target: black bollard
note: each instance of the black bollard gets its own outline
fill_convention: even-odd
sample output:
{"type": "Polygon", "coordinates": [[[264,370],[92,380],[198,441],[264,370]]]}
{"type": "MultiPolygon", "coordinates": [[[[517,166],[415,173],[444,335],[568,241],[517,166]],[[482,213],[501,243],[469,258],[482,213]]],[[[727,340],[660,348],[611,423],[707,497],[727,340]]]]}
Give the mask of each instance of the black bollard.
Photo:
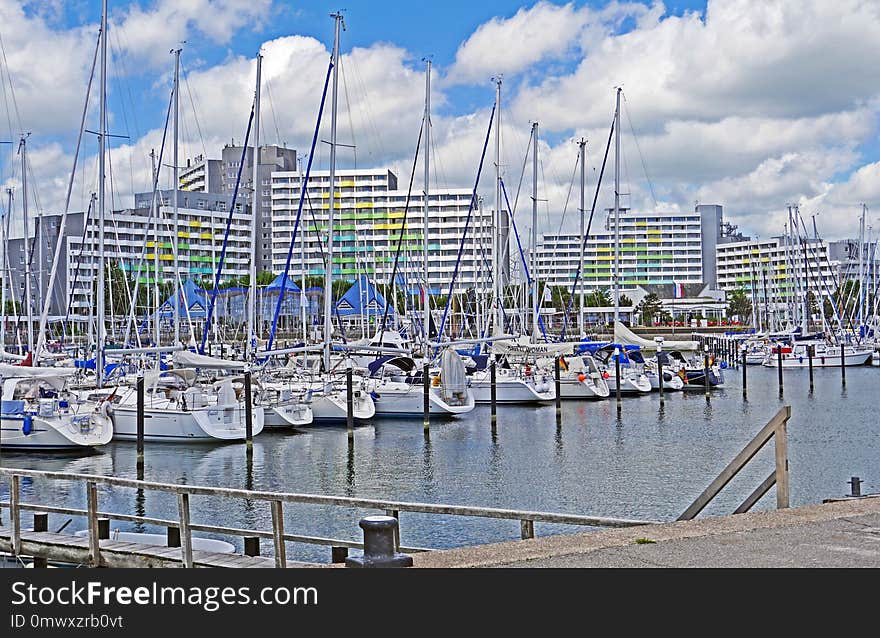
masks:
{"type": "Polygon", "coordinates": [[[346,420],[348,437],[353,438],[354,419],[353,386],[353,372],[350,367],[346,372],[346,386],[347,416],[346,420]]]}
{"type": "Polygon", "coordinates": [[[781,342],[777,344],[777,356],[778,378],[778,387],[780,396],[784,395],[783,394],[783,361],[782,344],[781,342]]]}
{"type": "Polygon", "coordinates": [[[853,476],[850,481],[846,482],[851,486],[851,492],[850,496],[855,497],[861,497],[861,493],[860,486],[863,481],[857,476],[853,476]]]}
{"type": "Polygon", "coordinates": [[[98,536],[100,540],[110,539],[110,518],[100,517],[97,520],[98,536]]]}
{"type": "Polygon", "coordinates": [[[180,531],[179,527],[175,526],[168,526],[166,534],[166,543],[167,547],[181,547],[180,531]]]}
{"type": "Polygon", "coordinates": [[[244,374],[245,408],[245,422],[246,456],[252,456],[253,452],[253,410],[251,378],[252,374],[250,370],[246,370],[244,374]]]}
{"type": "Polygon", "coordinates": [[[742,374],[742,388],[743,400],[747,400],[747,353],[744,349],[741,356],[742,374]]]}
{"type": "Polygon", "coordinates": [[[496,429],[497,413],[496,377],[496,363],[494,359],[490,363],[490,398],[491,422],[492,432],[494,433],[496,429]]]}
{"type": "Polygon", "coordinates": [[[398,527],[398,520],[391,516],[366,516],[358,524],[363,529],[364,541],[364,556],[346,557],[345,562],[346,567],[379,568],[404,567],[411,567],[413,563],[413,557],[395,552],[396,547],[395,540],[398,527]]]}
{"type": "MultiPolygon", "coordinates": [[[[33,532],[48,532],[48,513],[44,512],[35,512],[33,516],[33,532]]],[[[35,557],[33,560],[33,568],[48,568],[48,562],[46,558],[35,557]]]]}
{"type": "Polygon", "coordinates": [[[561,372],[560,357],[556,355],[554,365],[555,393],[556,394],[555,398],[556,414],[557,420],[561,419],[562,412],[561,403],[561,372]]]}
{"type": "Polygon", "coordinates": [[[144,434],[145,412],[145,398],[144,377],[141,373],[137,378],[136,384],[137,400],[136,425],[137,454],[136,459],[138,468],[142,470],[144,462],[144,434]]]}
{"type": "Polygon", "coordinates": [[[809,392],[812,394],[814,390],[814,380],[813,363],[814,345],[808,345],[807,348],[808,357],[809,375],[809,392]]]}
{"type": "Polygon", "coordinates": [[[429,394],[430,390],[429,365],[428,363],[424,363],[423,368],[423,421],[424,431],[427,435],[429,431],[430,420],[429,418],[430,412],[430,398],[429,394]]]}
{"type": "Polygon", "coordinates": [[[846,384],[845,361],[845,347],[843,343],[841,343],[841,363],[842,385],[845,386],[846,384]]]}

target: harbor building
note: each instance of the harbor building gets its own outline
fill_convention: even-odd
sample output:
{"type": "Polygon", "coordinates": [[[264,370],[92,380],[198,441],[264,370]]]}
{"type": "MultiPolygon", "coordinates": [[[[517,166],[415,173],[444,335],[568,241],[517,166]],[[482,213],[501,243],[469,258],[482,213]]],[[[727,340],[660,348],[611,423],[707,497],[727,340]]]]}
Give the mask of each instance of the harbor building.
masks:
{"type": "MultiPolygon", "coordinates": [[[[150,285],[156,282],[173,282],[175,278],[173,191],[159,191],[157,202],[158,217],[151,221],[152,193],[136,193],[134,208],[106,213],[105,239],[105,267],[118,267],[140,283],[150,285]]],[[[178,253],[177,266],[180,279],[209,280],[213,283],[224,242],[231,203],[230,196],[209,193],[178,191],[178,253]]],[[[91,215],[85,229],[69,225],[65,237],[66,245],[63,265],[66,269],[65,285],[72,312],[83,315],[92,306],[91,291],[97,280],[99,228],[95,215],[91,215]]],[[[222,281],[247,275],[252,257],[251,236],[251,216],[249,208],[238,201],[232,214],[223,267],[222,281]]],[[[116,309],[117,315],[125,312],[116,309]]]]}
{"type": "MultiPolygon", "coordinates": [[[[704,284],[712,288],[717,287],[716,248],[735,237],[735,227],[723,223],[721,205],[697,205],[694,211],[656,212],[643,213],[624,208],[619,211],[620,263],[620,287],[623,292],[642,286],[666,284],[704,284]]],[[[615,251],[615,215],[613,209],[608,209],[600,230],[592,230],[583,248],[583,264],[576,293],[587,293],[599,290],[610,290],[613,286],[615,251]]],[[[574,283],[581,257],[582,237],[576,233],[544,234],[538,249],[539,278],[550,285],[570,290],[574,283]]]]}
{"type": "Polygon", "coordinates": [[[245,147],[244,164],[242,168],[242,146],[231,143],[224,146],[221,152],[221,159],[207,159],[202,155],[187,161],[186,167],[181,169],[179,177],[181,191],[202,192],[232,196],[241,169],[239,188],[236,201],[251,207],[257,217],[258,235],[254,255],[256,259],[257,272],[273,270],[272,249],[273,220],[271,201],[271,175],[277,171],[295,171],[298,167],[296,150],[276,145],[261,145],[259,155],[258,184],[253,185],[253,146],[245,147]],[[256,206],[252,200],[256,191],[256,206]]]}
{"type": "MultiPolygon", "coordinates": [[[[337,170],[335,177],[333,278],[352,280],[366,274],[377,284],[390,284],[396,256],[400,250],[395,278],[412,293],[424,280],[423,234],[424,230],[423,192],[414,189],[407,206],[407,191],[399,189],[397,176],[388,169],[337,170]]],[[[432,189],[429,194],[428,233],[429,260],[428,285],[430,294],[447,294],[458,262],[454,292],[475,288],[485,291],[491,290],[492,254],[492,212],[476,205],[468,220],[472,194],[469,189],[432,189]]],[[[329,171],[311,171],[297,237],[291,253],[291,242],[299,205],[303,174],[297,171],[278,171],[272,174],[272,240],[260,239],[260,250],[272,249],[272,272],[283,273],[290,253],[289,276],[323,276],[325,272],[325,245],[327,237],[330,187],[329,171]]]]}
{"type": "Polygon", "coordinates": [[[803,243],[792,243],[787,245],[783,237],[775,237],[764,240],[750,240],[719,245],[717,252],[717,269],[720,288],[728,292],[744,288],[751,298],[752,304],[766,319],[763,325],[780,324],[783,311],[787,308],[802,303],[807,290],[819,300],[832,294],[837,289],[836,263],[829,259],[828,244],[822,240],[810,239],[803,243]]]}

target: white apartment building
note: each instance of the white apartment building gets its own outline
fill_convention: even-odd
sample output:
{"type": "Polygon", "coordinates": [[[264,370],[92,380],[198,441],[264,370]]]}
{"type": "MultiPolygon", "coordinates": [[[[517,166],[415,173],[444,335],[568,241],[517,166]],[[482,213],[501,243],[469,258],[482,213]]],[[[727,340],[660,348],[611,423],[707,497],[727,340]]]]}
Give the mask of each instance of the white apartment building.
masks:
{"type": "MultiPolygon", "coordinates": [[[[424,220],[423,193],[414,189],[407,208],[407,192],[398,188],[397,177],[389,170],[375,169],[337,170],[335,183],[333,267],[333,278],[353,280],[360,275],[368,275],[377,283],[390,283],[398,244],[402,246],[396,279],[413,292],[424,279],[423,252],[424,220]]],[[[463,238],[464,242],[455,287],[455,293],[471,288],[491,290],[492,228],[492,212],[475,206],[465,232],[472,192],[467,189],[433,190],[429,195],[428,241],[430,265],[427,283],[431,294],[448,294],[463,238]]],[[[324,249],[327,237],[330,187],[328,171],[311,171],[299,231],[293,251],[289,273],[294,277],[325,275],[324,249]]],[[[285,268],[299,204],[303,175],[298,172],[277,172],[272,173],[272,219],[269,237],[262,236],[260,250],[272,248],[272,271],[279,274],[285,268]]]]}
{"type": "MultiPolygon", "coordinates": [[[[721,205],[699,205],[693,212],[660,212],[640,213],[621,208],[619,215],[619,254],[620,286],[623,291],[642,285],[704,283],[715,287],[715,248],[724,239],[721,234],[721,205]]],[[[604,222],[599,229],[591,229],[584,251],[583,263],[577,291],[587,293],[612,288],[615,269],[615,216],[613,210],[607,210],[604,222]]],[[[576,233],[562,234],[545,234],[538,248],[539,278],[550,285],[571,289],[577,273],[583,237],[576,233]]]]}
{"type": "MultiPolygon", "coordinates": [[[[141,284],[153,284],[158,276],[159,282],[172,282],[175,278],[173,243],[175,231],[172,191],[161,191],[160,197],[158,230],[150,219],[152,194],[135,194],[135,208],[107,213],[104,238],[106,264],[118,264],[124,272],[135,275],[141,284]]],[[[178,197],[178,251],[177,270],[182,281],[191,278],[199,282],[207,279],[213,282],[223,245],[231,198],[221,195],[180,191],[178,197]]],[[[97,278],[98,262],[99,225],[94,215],[89,219],[85,233],[66,233],[67,298],[71,300],[72,312],[81,314],[93,304],[91,291],[97,278]]],[[[247,207],[236,204],[229,232],[221,280],[247,275],[252,258],[251,215],[247,207]]],[[[125,314],[127,309],[115,309],[116,314],[125,314]]]]}
{"type": "Polygon", "coordinates": [[[744,288],[753,299],[753,304],[771,312],[775,309],[795,303],[809,290],[820,300],[836,291],[835,264],[829,260],[827,243],[820,240],[809,240],[806,244],[794,243],[787,246],[783,238],[777,237],[764,240],[753,240],[719,245],[717,253],[718,282],[720,288],[729,291],[744,288]]]}

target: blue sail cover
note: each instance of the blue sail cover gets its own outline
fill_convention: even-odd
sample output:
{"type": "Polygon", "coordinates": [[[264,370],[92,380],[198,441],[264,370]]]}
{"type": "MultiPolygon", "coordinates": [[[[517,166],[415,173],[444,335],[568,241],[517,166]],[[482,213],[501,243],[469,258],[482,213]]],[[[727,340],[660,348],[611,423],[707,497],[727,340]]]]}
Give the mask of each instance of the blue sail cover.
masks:
{"type": "MultiPolygon", "coordinates": [[[[336,311],[339,316],[356,316],[360,315],[373,316],[384,314],[386,302],[383,297],[365,275],[361,275],[336,304],[336,311]]],[[[389,314],[394,314],[393,306],[389,306],[389,314]]]]}
{"type": "Polygon", "coordinates": [[[159,316],[163,318],[170,318],[174,316],[175,306],[178,306],[178,314],[183,320],[188,316],[192,318],[206,318],[208,302],[206,291],[197,287],[193,280],[187,279],[175,294],[168,298],[158,309],[159,316]]]}

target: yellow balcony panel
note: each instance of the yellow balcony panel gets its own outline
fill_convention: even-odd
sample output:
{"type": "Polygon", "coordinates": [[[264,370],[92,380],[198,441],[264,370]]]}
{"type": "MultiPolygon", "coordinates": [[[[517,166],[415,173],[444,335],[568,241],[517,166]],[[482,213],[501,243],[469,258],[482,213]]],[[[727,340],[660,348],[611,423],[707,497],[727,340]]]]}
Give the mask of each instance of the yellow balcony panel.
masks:
{"type": "Polygon", "coordinates": [[[647,222],[643,221],[638,221],[640,222],[635,222],[635,226],[640,227],[645,227],[647,226],[647,222]]]}
{"type": "Polygon", "coordinates": [[[622,240],[621,239],[621,243],[626,243],[630,244],[635,243],[635,239],[631,238],[626,238],[622,240]]]}
{"type": "Polygon", "coordinates": [[[146,245],[148,248],[152,248],[155,246],[155,242],[153,241],[148,241],[146,245]]]}
{"type": "Polygon", "coordinates": [[[180,238],[189,238],[189,233],[185,231],[178,231],[177,236],[180,238]]]}
{"type": "Polygon", "coordinates": [[[160,260],[165,261],[173,261],[174,257],[173,254],[160,254],[160,260]]]}
{"type": "Polygon", "coordinates": [[[662,234],[662,230],[656,229],[648,229],[647,232],[647,234],[651,234],[658,235],[662,234]]]}
{"type": "Polygon", "coordinates": [[[203,232],[199,234],[199,238],[204,239],[213,239],[213,234],[210,232],[203,232]]]}
{"type": "Polygon", "coordinates": [[[662,239],[660,238],[648,238],[648,243],[662,243],[662,239]]]}
{"type": "Polygon", "coordinates": [[[156,259],[155,258],[155,253],[148,253],[145,255],[145,259],[150,260],[156,259]]]}
{"type": "Polygon", "coordinates": [[[369,208],[373,208],[373,203],[371,202],[357,202],[355,206],[355,208],[360,209],[369,208]]]}
{"type": "Polygon", "coordinates": [[[189,226],[193,228],[197,228],[201,227],[201,222],[197,220],[191,220],[193,221],[189,221],[189,226]]]}

